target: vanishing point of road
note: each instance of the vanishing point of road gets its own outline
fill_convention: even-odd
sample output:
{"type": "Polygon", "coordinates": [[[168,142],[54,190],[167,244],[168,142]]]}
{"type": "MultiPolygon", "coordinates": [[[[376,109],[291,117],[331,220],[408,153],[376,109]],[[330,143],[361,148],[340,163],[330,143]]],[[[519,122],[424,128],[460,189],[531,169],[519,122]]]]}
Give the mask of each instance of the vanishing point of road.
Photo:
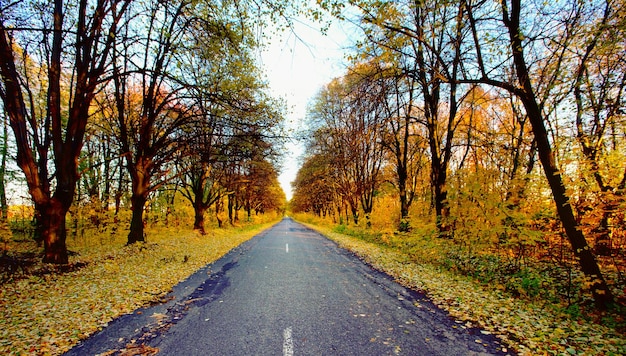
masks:
{"type": "Polygon", "coordinates": [[[500,354],[498,340],[473,328],[464,328],[432,303],[423,295],[409,290],[394,282],[386,275],[371,268],[315,231],[287,218],[229,253],[221,259],[202,269],[174,288],[167,301],[119,318],[102,331],[69,351],[66,355],[94,355],[123,348],[131,342],[159,355],[455,355],[479,355],[500,354]]]}

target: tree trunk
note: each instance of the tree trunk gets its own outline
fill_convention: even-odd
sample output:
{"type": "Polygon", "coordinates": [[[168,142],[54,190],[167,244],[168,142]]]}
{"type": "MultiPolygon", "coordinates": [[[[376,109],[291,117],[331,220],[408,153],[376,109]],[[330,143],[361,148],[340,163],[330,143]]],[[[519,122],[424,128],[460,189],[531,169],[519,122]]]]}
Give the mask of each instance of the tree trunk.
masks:
{"type": "Polygon", "coordinates": [[[412,203],[412,197],[409,197],[409,192],[407,192],[406,185],[408,179],[407,170],[403,164],[402,169],[398,168],[397,172],[398,176],[398,185],[400,205],[400,211],[401,213],[400,220],[398,223],[398,231],[403,232],[409,232],[412,228],[410,223],[409,210],[412,203]]]}
{"type": "Polygon", "coordinates": [[[397,174],[397,178],[399,195],[401,214],[401,220],[407,219],[409,212],[409,201],[407,195],[406,182],[408,178],[407,175],[407,171],[403,163],[402,165],[398,164],[396,172],[397,174]]]}
{"type": "MultiPolygon", "coordinates": [[[[106,158],[105,158],[103,164],[103,169],[102,176],[104,179],[104,188],[101,200],[101,203],[100,207],[104,210],[108,210],[111,194],[111,184],[114,178],[111,173],[111,160],[106,158]]],[[[103,157],[110,157],[114,155],[110,147],[110,138],[106,138],[103,142],[103,157]]]]}
{"type": "Polygon", "coordinates": [[[2,120],[3,130],[2,142],[0,162],[0,200],[1,220],[5,223],[8,219],[8,207],[6,193],[6,186],[5,182],[6,174],[7,159],[8,155],[8,125],[6,121],[6,117],[3,116],[2,120]]]}
{"type": "Polygon", "coordinates": [[[132,215],[127,242],[128,245],[138,242],[145,242],[143,216],[144,210],[150,191],[153,166],[153,162],[151,158],[147,158],[142,156],[136,158],[134,162],[131,155],[126,156],[127,168],[131,177],[131,187],[132,191],[131,200],[131,205],[132,215]]]}
{"type": "Polygon", "coordinates": [[[361,196],[361,205],[366,221],[366,228],[371,228],[371,213],[373,209],[373,198],[374,192],[370,190],[369,192],[364,195],[361,196]]]}
{"type": "Polygon", "coordinates": [[[44,209],[44,214],[42,214],[42,221],[41,221],[44,239],[44,254],[43,263],[68,264],[68,255],[66,245],[66,214],[68,210],[58,200],[53,198],[50,202],[44,209]]]}
{"type": "Polygon", "coordinates": [[[350,209],[352,214],[353,220],[355,225],[358,225],[359,221],[358,205],[351,203],[350,205],[350,209]]]}
{"type": "Polygon", "coordinates": [[[130,225],[130,229],[127,240],[127,245],[129,245],[138,242],[145,242],[144,234],[144,230],[143,215],[145,204],[147,200],[143,194],[134,194],[131,198],[131,204],[132,216],[130,225]]]}
{"type": "Polygon", "coordinates": [[[338,204],[336,208],[337,208],[337,213],[340,226],[344,224],[344,221],[342,213],[342,208],[341,204],[338,204]]]}
{"type": "Polygon", "coordinates": [[[521,0],[512,0],[510,19],[505,4],[503,11],[503,21],[508,29],[517,78],[521,87],[517,93],[523,103],[530,121],[535,138],[539,157],[554,198],[558,214],[574,253],[578,260],[582,271],[591,283],[591,289],[597,309],[605,309],[614,303],[614,298],[601,272],[594,255],[586,240],[584,235],[575,218],[560,171],[556,164],[555,158],[544,122],[540,107],[537,103],[524,56],[522,39],[519,20],[521,9],[521,0]]]}
{"type": "Polygon", "coordinates": [[[610,201],[603,206],[602,218],[598,227],[593,231],[596,235],[594,248],[596,254],[604,256],[610,256],[612,253],[613,222],[615,213],[619,208],[619,204],[614,201],[610,201]]]}
{"type": "Polygon", "coordinates": [[[231,195],[228,195],[228,205],[227,203],[228,215],[229,221],[231,225],[234,225],[234,216],[233,212],[234,208],[234,204],[233,199],[234,199],[233,194],[229,194],[231,195]]]}
{"type": "Polygon", "coordinates": [[[222,220],[220,217],[220,213],[222,209],[223,205],[223,202],[222,197],[219,197],[215,202],[215,215],[218,225],[219,228],[222,228],[223,221],[222,220]]]}
{"type": "Polygon", "coordinates": [[[450,237],[450,226],[448,221],[449,215],[449,207],[447,199],[446,177],[447,175],[445,171],[443,171],[439,165],[432,165],[432,181],[434,193],[434,204],[436,221],[436,225],[439,235],[439,237],[446,238],[450,237]]]}
{"type": "Polygon", "coordinates": [[[199,231],[202,235],[206,235],[205,226],[205,221],[204,214],[208,207],[204,203],[197,201],[202,198],[197,196],[194,205],[194,222],[193,229],[199,231]]]}

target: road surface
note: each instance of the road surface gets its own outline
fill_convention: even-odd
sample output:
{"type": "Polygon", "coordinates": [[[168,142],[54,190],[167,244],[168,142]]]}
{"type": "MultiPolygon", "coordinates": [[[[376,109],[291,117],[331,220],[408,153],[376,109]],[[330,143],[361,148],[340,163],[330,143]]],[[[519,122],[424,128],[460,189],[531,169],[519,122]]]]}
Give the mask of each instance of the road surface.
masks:
{"type": "Polygon", "coordinates": [[[145,353],[158,351],[158,355],[450,355],[475,355],[500,354],[497,339],[474,328],[464,328],[420,294],[408,290],[393,281],[386,275],[372,269],[350,253],[341,249],[318,233],[287,218],[234,250],[212,265],[198,272],[175,288],[168,302],[138,311],[118,319],[101,332],[71,350],[66,355],[83,355],[104,353],[109,350],[122,349],[131,342],[144,348],[145,353]]]}

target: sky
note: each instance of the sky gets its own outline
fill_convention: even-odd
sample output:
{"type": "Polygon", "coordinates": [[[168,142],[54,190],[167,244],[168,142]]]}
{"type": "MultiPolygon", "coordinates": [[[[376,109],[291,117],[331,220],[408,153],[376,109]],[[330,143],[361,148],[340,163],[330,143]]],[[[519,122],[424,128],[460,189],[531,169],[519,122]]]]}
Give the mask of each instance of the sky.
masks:
{"type": "MultiPolygon", "coordinates": [[[[346,68],[345,55],[352,40],[350,32],[345,26],[334,22],[325,36],[319,29],[321,25],[303,21],[296,23],[293,31],[286,31],[279,37],[273,39],[271,43],[261,54],[261,65],[266,74],[271,93],[274,97],[283,98],[287,106],[287,128],[297,131],[302,128],[305,121],[307,104],[319,91],[322,87],[333,79],[345,73],[346,68]]],[[[299,158],[304,152],[304,148],[300,142],[292,141],[287,146],[279,181],[288,199],[292,197],[291,183],[295,178],[300,165],[299,158]]]]}

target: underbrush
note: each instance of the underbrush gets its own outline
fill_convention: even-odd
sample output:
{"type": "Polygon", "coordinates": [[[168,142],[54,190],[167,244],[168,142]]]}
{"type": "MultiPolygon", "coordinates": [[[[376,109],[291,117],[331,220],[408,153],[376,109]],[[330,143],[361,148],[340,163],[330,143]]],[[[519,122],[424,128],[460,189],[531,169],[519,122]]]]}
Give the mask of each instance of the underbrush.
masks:
{"type": "MultiPolygon", "coordinates": [[[[451,272],[470,277],[481,284],[506,292],[516,298],[526,299],[536,302],[553,304],[564,310],[579,309],[584,311],[584,315],[594,314],[592,296],[589,289],[590,283],[574,264],[572,259],[564,259],[560,261],[545,261],[527,257],[522,260],[515,256],[492,253],[487,247],[480,252],[475,251],[480,249],[474,246],[472,250],[452,240],[437,238],[434,226],[415,227],[411,233],[377,231],[353,226],[337,225],[331,231],[400,251],[408,259],[413,262],[422,264],[427,263],[451,272]]],[[[617,305],[614,314],[618,331],[626,332],[626,319],[617,305]]],[[[613,284],[613,291],[618,300],[624,300],[624,289],[618,284],[613,284]]],[[[611,276],[610,280],[614,281],[620,278],[611,276]]]]}
{"type": "Polygon", "coordinates": [[[4,256],[21,265],[10,274],[5,273],[0,293],[0,355],[42,354],[61,354],[83,339],[103,328],[114,318],[160,300],[170,291],[173,286],[203,266],[218,259],[230,250],[276,222],[276,217],[272,220],[221,229],[214,229],[204,236],[188,229],[177,227],[161,227],[149,229],[148,242],[125,246],[126,232],[102,235],[95,234],[74,238],[68,238],[68,247],[71,251],[69,266],[53,266],[41,263],[41,248],[30,239],[16,238],[9,242],[4,256]]]}
{"type": "MultiPolygon", "coordinates": [[[[388,273],[407,286],[426,293],[436,303],[449,312],[453,317],[476,324],[495,334],[521,354],[619,355],[626,354],[624,310],[618,306],[609,312],[599,312],[593,308],[588,288],[590,284],[572,263],[539,261],[528,258],[521,260],[515,256],[502,256],[484,251],[471,250],[451,240],[436,237],[434,226],[425,225],[420,227],[414,224],[411,233],[379,231],[344,225],[335,225],[311,217],[297,216],[300,221],[305,220],[345,248],[350,249],[375,267],[388,273]]],[[[614,288],[617,296],[622,297],[619,290],[614,288]]]]}

